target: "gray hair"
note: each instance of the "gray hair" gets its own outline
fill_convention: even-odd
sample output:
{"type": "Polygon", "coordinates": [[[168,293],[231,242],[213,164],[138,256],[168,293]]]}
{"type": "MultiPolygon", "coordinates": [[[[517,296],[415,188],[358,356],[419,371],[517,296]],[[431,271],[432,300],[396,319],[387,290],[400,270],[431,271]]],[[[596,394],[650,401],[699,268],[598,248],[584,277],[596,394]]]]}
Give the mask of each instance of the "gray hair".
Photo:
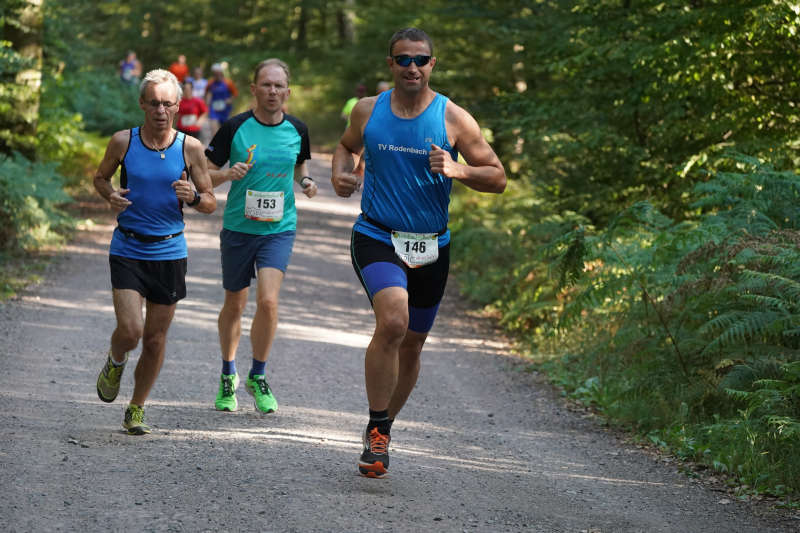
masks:
{"type": "Polygon", "coordinates": [[[145,91],[150,84],[156,84],[167,83],[171,84],[175,91],[176,101],[180,101],[182,96],[183,90],[181,85],[174,74],[166,70],[160,69],[148,71],[140,84],[140,98],[144,98],[145,91]]]}
{"type": "Polygon", "coordinates": [[[258,76],[261,70],[269,66],[277,66],[281,68],[285,73],[288,85],[290,78],[290,73],[289,66],[283,61],[277,58],[271,58],[262,61],[255,67],[253,77],[253,84],[257,83],[258,76]]]}

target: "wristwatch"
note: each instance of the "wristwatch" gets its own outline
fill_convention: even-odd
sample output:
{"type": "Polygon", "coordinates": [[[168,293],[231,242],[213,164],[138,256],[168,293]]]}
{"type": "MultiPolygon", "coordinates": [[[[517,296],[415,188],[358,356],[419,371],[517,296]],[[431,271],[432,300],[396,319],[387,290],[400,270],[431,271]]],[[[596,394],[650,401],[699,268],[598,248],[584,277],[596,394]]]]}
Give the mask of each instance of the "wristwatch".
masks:
{"type": "Polygon", "coordinates": [[[201,200],[201,197],[195,189],[194,194],[194,198],[191,202],[187,202],[187,206],[193,207],[199,204],[201,200]]]}

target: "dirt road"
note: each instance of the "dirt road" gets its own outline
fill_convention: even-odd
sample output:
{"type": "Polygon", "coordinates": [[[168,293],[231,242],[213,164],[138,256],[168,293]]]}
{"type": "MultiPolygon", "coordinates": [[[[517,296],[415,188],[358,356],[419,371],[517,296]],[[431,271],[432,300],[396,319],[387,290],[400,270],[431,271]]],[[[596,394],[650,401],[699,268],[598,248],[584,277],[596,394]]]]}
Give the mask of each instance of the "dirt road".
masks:
{"type": "MultiPolygon", "coordinates": [[[[257,415],[241,386],[238,413],[216,412],[213,407],[220,367],[216,322],[222,299],[218,245],[222,209],[208,218],[187,209],[189,244],[188,298],[180,303],[169,336],[166,362],[145,409],[155,432],[145,437],[126,436],[121,427],[124,407],[132,392],[133,364],[125,372],[119,399],[108,406],[97,399],[95,384],[114,325],[107,260],[111,222],[83,231],[51,269],[46,281],[17,300],[0,305],[0,417],[0,517],[5,531],[231,531],[308,532],[414,531],[471,532],[730,532],[797,531],[800,521],[787,514],[764,512],[706,487],[677,472],[677,468],[616,439],[579,414],[567,411],[555,392],[524,371],[486,322],[469,316],[453,289],[449,291],[425,351],[419,384],[394,427],[390,477],[378,481],[357,476],[356,465],[366,414],[362,358],[374,324],[368,303],[350,265],[348,243],[358,199],[336,199],[328,184],[328,160],[316,157],[312,169],[322,189],[317,199],[299,201],[300,221],[293,259],[282,290],[281,324],[266,371],[280,406],[274,415],[257,415]]],[[[240,373],[249,370],[249,339],[244,335],[238,355],[240,373]]],[[[253,297],[245,315],[253,313],[253,297]]]]}

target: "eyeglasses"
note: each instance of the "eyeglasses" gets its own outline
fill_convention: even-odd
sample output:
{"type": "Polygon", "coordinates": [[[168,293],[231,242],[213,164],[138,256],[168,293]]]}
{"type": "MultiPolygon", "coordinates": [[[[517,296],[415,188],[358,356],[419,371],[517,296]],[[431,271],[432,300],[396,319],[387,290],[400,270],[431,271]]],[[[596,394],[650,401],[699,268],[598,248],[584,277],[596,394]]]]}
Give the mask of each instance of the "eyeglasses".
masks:
{"type": "Polygon", "coordinates": [[[161,105],[162,106],[166,109],[173,107],[173,106],[177,105],[177,102],[162,101],[156,100],[149,100],[148,105],[154,109],[158,109],[161,105]]]}
{"type": "Polygon", "coordinates": [[[431,55],[424,55],[408,56],[410,55],[401,55],[393,56],[393,60],[399,65],[403,67],[408,67],[413,62],[419,67],[421,67],[428,64],[431,58],[431,55]]]}

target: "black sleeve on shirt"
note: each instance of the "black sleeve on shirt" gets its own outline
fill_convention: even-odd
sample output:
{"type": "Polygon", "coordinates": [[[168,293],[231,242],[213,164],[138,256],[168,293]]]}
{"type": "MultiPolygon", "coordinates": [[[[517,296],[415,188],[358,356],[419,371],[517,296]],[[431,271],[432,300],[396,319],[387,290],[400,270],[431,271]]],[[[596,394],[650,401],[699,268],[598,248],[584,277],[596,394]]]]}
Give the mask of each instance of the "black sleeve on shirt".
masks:
{"type": "Polygon", "coordinates": [[[301,138],[301,144],[300,151],[297,156],[296,165],[302,164],[305,161],[311,159],[309,134],[307,126],[301,121],[294,116],[286,114],[284,118],[293,125],[301,138]]]}
{"type": "Polygon", "coordinates": [[[205,152],[207,158],[218,167],[222,167],[229,161],[232,142],[235,134],[239,127],[252,115],[252,111],[247,111],[231,118],[221,125],[205,152]]]}

